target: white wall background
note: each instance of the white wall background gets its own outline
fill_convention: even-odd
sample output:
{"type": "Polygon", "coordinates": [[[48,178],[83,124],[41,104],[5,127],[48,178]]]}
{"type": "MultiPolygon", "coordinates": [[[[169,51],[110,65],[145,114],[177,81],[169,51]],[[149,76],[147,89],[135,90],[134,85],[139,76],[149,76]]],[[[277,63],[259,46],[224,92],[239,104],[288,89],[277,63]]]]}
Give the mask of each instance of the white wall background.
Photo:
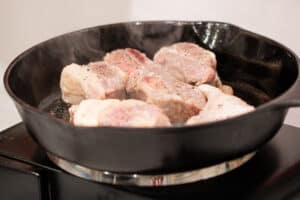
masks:
{"type": "MultiPolygon", "coordinates": [[[[13,58],[24,50],[37,43],[54,36],[77,29],[108,23],[132,20],[162,20],[167,19],[190,20],[212,20],[228,22],[239,25],[252,31],[260,33],[276,40],[286,45],[300,55],[300,0],[294,0],[226,0],[222,1],[218,0],[115,0],[88,0],[84,1],[68,0],[51,0],[47,1],[37,0],[0,0],[0,72],[2,77],[5,69],[8,64],[13,58]]],[[[20,120],[11,101],[7,96],[1,83],[0,92],[0,130],[20,120]]],[[[291,109],[285,123],[296,125],[300,127],[300,109],[291,109]]]]}

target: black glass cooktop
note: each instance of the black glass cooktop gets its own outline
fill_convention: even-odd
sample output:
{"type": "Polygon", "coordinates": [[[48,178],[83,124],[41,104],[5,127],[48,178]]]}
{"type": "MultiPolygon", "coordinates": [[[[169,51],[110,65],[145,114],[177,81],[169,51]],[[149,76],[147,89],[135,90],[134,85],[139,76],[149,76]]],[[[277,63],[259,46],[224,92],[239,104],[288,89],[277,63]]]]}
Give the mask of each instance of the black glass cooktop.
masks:
{"type": "Polygon", "coordinates": [[[270,199],[274,200],[281,199],[300,199],[300,129],[295,127],[284,125],[272,141],[260,149],[254,158],[240,168],[221,176],[200,182],[178,186],[149,188],[127,187],[113,186],[84,180],[64,172],[50,162],[45,153],[45,151],[34,142],[27,132],[22,122],[4,131],[0,135],[0,200],[13,199],[70,200],[87,200],[105,200],[126,199],[135,200],[158,199],[270,199]]]}

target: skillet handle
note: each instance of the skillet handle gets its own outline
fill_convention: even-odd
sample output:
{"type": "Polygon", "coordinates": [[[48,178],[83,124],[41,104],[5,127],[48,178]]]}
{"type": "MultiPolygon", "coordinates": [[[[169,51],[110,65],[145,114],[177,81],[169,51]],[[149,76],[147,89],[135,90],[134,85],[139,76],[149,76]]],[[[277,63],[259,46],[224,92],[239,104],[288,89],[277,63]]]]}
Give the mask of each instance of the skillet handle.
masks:
{"type": "Polygon", "coordinates": [[[282,96],[278,97],[278,98],[274,103],[275,106],[281,108],[298,107],[300,107],[300,78],[298,74],[298,77],[294,84],[293,85],[287,92],[287,93],[282,96]]]}

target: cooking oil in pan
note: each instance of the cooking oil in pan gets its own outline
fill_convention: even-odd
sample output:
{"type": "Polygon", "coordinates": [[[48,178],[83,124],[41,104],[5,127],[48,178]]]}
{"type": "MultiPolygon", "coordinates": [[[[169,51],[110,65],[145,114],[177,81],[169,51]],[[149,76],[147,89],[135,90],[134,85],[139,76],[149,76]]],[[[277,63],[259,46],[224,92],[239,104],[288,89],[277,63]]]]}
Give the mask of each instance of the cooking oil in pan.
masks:
{"type": "Polygon", "coordinates": [[[70,108],[71,104],[68,104],[64,102],[61,98],[61,94],[53,94],[42,100],[39,105],[39,109],[40,109],[47,112],[51,115],[57,118],[69,121],[70,116],[68,110],[70,108]]]}

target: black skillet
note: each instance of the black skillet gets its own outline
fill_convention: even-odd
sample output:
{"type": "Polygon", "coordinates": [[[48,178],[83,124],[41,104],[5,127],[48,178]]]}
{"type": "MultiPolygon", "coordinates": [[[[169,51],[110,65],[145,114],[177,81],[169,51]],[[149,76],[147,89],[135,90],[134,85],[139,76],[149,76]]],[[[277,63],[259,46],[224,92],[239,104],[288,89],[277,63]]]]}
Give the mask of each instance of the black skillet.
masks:
{"type": "MultiPolygon", "coordinates": [[[[31,48],[20,55],[10,64],[5,74],[4,81],[6,89],[14,101],[19,112],[28,130],[38,143],[54,155],[90,168],[115,172],[155,173],[176,172],[193,169],[231,159],[259,149],[264,144],[274,136],[282,124],[289,107],[300,106],[300,92],[299,61],[296,55],[283,45],[264,37],[227,23],[214,22],[155,21],[157,22],[132,22],[107,25],[89,28],[62,35],[46,41],[31,48]],[[234,88],[235,94],[257,107],[255,111],[245,115],[222,121],[201,125],[164,128],[118,128],[112,127],[92,128],[74,127],[65,120],[55,117],[40,108],[45,104],[53,103],[60,95],[59,83],[60,73],[64,65],[75,63],[83,64],[101,59],[105,53],[115,49],[129,47],[139,49],[151,57],[159,48],[180,41],[186,41],[196,43],[215,52],[218,60],[218,70],[222,80],[234,88]]],[[[54,107],[58,112],[65,112],[64,107],[54,107]]]]}

